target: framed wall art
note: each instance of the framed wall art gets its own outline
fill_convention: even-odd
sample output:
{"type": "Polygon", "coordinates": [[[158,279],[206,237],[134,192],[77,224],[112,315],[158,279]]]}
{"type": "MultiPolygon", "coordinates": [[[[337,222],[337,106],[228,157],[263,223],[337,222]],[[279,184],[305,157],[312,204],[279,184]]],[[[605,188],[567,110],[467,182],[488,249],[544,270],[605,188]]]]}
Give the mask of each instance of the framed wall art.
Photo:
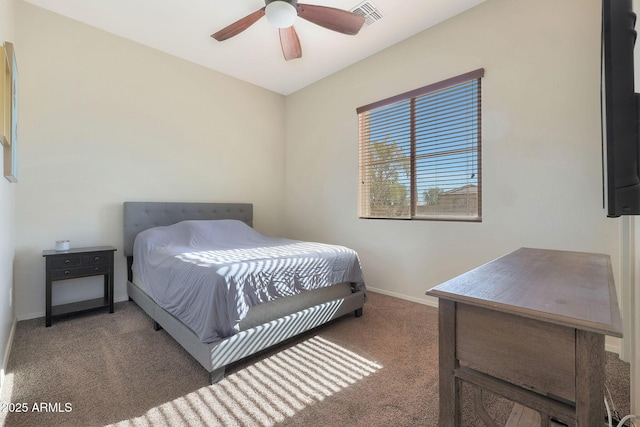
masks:
{"type": "Polygon", "coordinates": [[[4,176],[11,182],[17,182],[18,142],[18,72],[13,43],[5,42],[3,50],[4,67],[2,91],[3,110],[2,119],[2,127],[0,130],[2,140],[4,159],[4,176]]]}
{"type": "Polygon", "coordinates": [[[4,46],[0,47],[0,48],[0,57],[2,65],[2,72],[0,72],[0,143],[4,146],[10,146],[10,97],[11,67],[8,60],[4,46]]]}

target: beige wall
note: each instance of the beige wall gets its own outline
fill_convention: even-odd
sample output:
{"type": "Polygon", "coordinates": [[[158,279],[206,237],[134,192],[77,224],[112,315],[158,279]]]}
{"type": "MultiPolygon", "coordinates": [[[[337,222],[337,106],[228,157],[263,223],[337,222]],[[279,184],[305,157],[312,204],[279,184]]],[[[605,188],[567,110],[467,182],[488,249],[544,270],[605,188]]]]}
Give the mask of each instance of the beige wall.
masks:
{"type": "MultiPolygon", "coordinates": [[[[285,98],[20,2],[17,6],[17,38],[21,84],[21,137],[20,190],[17,200],[16,300],[19,318],[43,315],[44,306],[42,249],[51,248],[56,239],[69,238],[74,246],[109,244],[121,249],[121,203],[125,200],[207,200],[256,202],[256,227],[266,232],[350,245],[359,251],[370,288],[426,303],[425,290],[464,271],[521,246],[525,246],[611,253],[616,275],[619,264],[618,220],[606,219],[601,204],[599,101],[599,1],[551,2],[491,0],[463,14],[285,98]],[[361,220],[357,218],[357,128],[355,107],[480,67],[487,69],[483,84],[483,223],[470,223],[361,220]]],[[[76,299],[89,290],[70,284],[60,287],[58,302],[76,299]]],[[[124,259],[117,256],[116,299],[124,299],[124,259]]]]}
{"type": "MultiPolygon", "coordinates": [[[[17,2],[16,17],[21,93],[20,181],[17,201],[16,290],[18,319],[43,316],[45,307],[43,250],[53,248],[56,239],[70,239],[73,246],[113,245],[116,249],[115,299],[126,299],[125,259],[122,252],[122,203],[128,200],[254,202],[256,228],[263,232],[277,234],[282,232],[284,169],[284,97],[137,44],[22,2],[17,2]]],[[[100,294],[100,277],[59,283],[54,286],[54,303],[63,303],[100,294]]]]}
{"type": "MultiPolygon", "coordinates": [[[[293,237],[336,242],[351,246],[360,253],[368,288],[422,302],[433,302],[423,294],[431,287],[505,253],[524,246],[606,253],[611,255],[616,274],[619,264],[619,220],[607,219],[602,207],[599,76],[600,64],[600,4],[599,0],[541,1],[519,0],[490,0],[485,3],[287,97],[286,102],[286,208],[288,231],[293,237]],[[357,219],[358,164],[356,107],[479,68],[486,69],[482,83],[483,121],[483,223],[374,220],[357,219]]],[[[365,29],[374,32],[375,25],[365,29]]]]}
{"type": "MultiPolygon", "coordinates": [[[[15,213],[16,185],[8,183],[3,174],[0,178],[0,387],[3,381],[10,345],[10,337],[15,318],[15,304],[13,304],[11,295],[14,277],[13,267],[14,261],[16,236],[15,229],[15,213]]],[[[14,12],[15,4],[14,0],[0,0],[0,43],[7,41],[15,43],[14,37],[15,33],[14,26],[14,12]]],[[[3,150],[0,149],[0,165],[3,165],[3,150]]]]}
{"type": "MultiPolygon", "coordinates": [[[[41,252],[58,239],[69,238],[74,246],[107,244],[117,246],[116,299],[125,299],[121,228],[121,204],[124,200],[249,201],[256,203],[256,227],[264,232],[349,245],[360,252],[368,286],[381,292],[433,304],[423,293],[434,285],[521,246],[601,252],[611,254],[616,277],[620,266],[619,220],[606,219],[601,206],[601,168],[599,92],[599,1],[489,0],[482,5],[285,98],[16,1],[16,42],[21,82],[21,113],[20,182],[16,187],[0,181],[0,227],[9,238],[0,240],[0,346],[7,341],[13,312],[4,298],[11,286],[14,245],[17,315],[22,318],[44,315],[43,263],[41,252]],[[359,220],[357,216],[357,125],[355,107],[481,67],[487,71],[483,80],[483,223],[359,220]]],[[[0,37],[13,38],[13,1],[0,0],[0,37]]],[[[57,299],[71,300],[83,295],[83,286],[62,286],[57,299]]]]}

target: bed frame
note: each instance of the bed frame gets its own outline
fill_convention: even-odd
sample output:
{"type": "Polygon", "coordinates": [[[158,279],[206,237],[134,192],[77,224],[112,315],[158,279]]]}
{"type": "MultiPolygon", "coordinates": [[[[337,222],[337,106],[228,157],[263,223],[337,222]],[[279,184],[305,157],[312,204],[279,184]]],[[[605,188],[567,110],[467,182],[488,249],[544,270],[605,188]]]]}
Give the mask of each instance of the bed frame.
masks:
{"type": "Polygon", "coordinates": [[[209,372],[209,383],[213,384],[224,378],[225,367],[230,364],[337,318],[353,312],[357,317],[361,317],[365,298],[364,292],[355,290],[352,284],[342,284],[300,294],[252,307],[247,316],[240,324],[240,332],[223,340],[212,343],[202,343],[194,332],[171,314],[159,306],[135,283],[131,267],[133,263],[133,242],[138,233],[149,228],[169,225],[185,220],[238,219],[253,227],[253,205],[242,203],[200,203],[124,202],[124,253],[127,258],[127,295],[153,319],[155,330],[164,329],[209,372]]]}

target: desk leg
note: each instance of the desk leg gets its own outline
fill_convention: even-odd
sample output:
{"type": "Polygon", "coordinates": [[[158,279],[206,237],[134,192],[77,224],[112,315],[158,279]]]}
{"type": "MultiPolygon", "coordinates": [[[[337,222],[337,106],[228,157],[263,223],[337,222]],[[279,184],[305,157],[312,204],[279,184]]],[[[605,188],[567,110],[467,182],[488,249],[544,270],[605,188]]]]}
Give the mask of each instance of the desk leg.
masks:
{"type": "Polygon", "coordinates": [[[591,332],[576,330],[576,418],[578,427],[602,425],[605,370],[605,352],[603,335],[591,332]]]}
{"type": "Polygon", "coordinates": [[[442,299],[439,299],[439,402],[439,426],[443,427],[460,426],[461,420],[460,402],[461,398],[461,388],[460,381],[455,378],[455,370],[458,364],[455,352],[456,329],[455,314],[455,302],[442,299]]]}

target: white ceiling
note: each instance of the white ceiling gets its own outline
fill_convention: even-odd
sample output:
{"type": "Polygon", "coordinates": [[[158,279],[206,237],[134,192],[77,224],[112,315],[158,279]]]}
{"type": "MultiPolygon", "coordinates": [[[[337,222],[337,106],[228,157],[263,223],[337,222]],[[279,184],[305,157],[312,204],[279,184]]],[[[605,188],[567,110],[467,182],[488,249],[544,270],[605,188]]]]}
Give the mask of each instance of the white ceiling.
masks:
{"type": "MultiPolygon", "coordinates": [[[[348,36],[325,29],[299,18],[294,25],[302,46],[302,58],[289,61],[283,59],[277,28],[271,26],[264,17],[245,31],[226,41],[218,42],[209,36],[215,32],[264,6],[264,0],[24,0],[29,3],[189,61],[282,94],[287,95],[485,1],[481,0],[370,0],[383,15],[382,19],[363,27],[357,36],[348,36]]],[[[301,0],[304,3],[352,10],[364,0],[301,0]]]]}

